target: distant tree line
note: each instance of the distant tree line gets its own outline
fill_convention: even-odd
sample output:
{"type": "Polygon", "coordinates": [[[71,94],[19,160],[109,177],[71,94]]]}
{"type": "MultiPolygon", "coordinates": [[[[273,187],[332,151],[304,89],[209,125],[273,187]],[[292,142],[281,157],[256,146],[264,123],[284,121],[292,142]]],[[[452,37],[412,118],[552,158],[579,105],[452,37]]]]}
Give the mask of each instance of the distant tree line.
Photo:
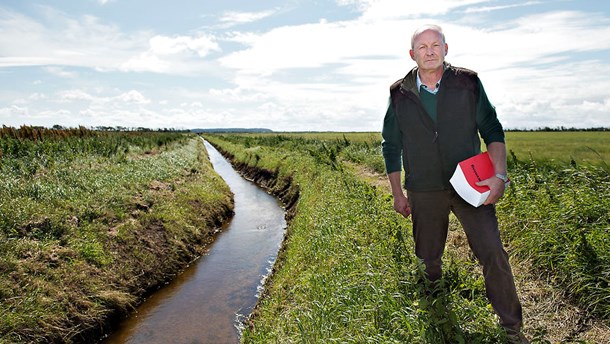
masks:
{"type": "Polygon", "coordinates": [[[181,130],[164,128],[155,130],[141,127],[136,128],[118,127],[106,127],[102,126],[89,128],[80,125],[78,128],[66,127],[55,124],[52,128],[48,128],[40,126],[28,126],[24,125],[18,128],[10,127],[3,125],[0,129],[0,139],[7,138],[21,140],[28,140],[41,141],[47,139],[63,139],[69,137],[77,137],[81,138],[90,137],[98,137],[104,133],[113,132],[138,133],[156,132],[161,133],[177,133],[190,132],[190,130],[181,130]]]}
{"type": "MultiPolygon", "coordinates": [[[[121,132],[191,132],[187,129],[163,128],[152,129],[144,127],[132,127],[114,126],[116,127],[108,126],[96,126],[94,127],[90,127],[91,130],[98,131],[121,132]]],[[[51,128],[56,129],[71,129],[60,125],[55,125],[51,128]]]]}
{"type": "Polygon", "coordinates": [[[195,133],[267,133],[274,132],[270,129],[262,128],[198,128],[190,130],[195,133]]]}
{"type": "Polygon", "coordinates": [[[563,126],[552,128],[547,126],[539,128],[531,129],[514,129],[516,128],[509,129],[505,129],[505,131],[520,132],[551,132],[572,131],[610,131],[610,127],[604,127],[582,128],[578,128],[570,127],[570,128],[563,126]]]}

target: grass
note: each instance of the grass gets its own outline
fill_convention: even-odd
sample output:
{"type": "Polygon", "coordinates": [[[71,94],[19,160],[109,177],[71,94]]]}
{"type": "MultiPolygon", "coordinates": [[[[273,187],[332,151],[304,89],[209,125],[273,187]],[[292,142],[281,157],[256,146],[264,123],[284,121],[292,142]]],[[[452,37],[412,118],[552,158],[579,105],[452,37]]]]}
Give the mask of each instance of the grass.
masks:
{"type": "MultiPolygon", "coordinates": [[[[171,278],[185,265],[202,253],[214,230],[232,210],[230,190],[213,170],[201,140],[193,136],[167,141],[160,145],[155,133],[126,141],[129,150],[121,149],[110,155],[62,149],[60,142],[27,141],[22,144],[26,152],[43,152],[40,146],[53,146],[65,151],[67,155],[55,151],[55,164],[44,165],[50,158],[44,154],[21,165],[7,159],[3,161],[0,194],[0,311],[0,343],[83,342],[100,335],[115,320],[132,309],[149,290],[171,278]],[[32,166],[23,169],[14,166],[32,166]]],[[[110,135],[80,141],[87,145],[107,145],[106,139],[113,141],[118,138],[110,135]]]]}
{"type": "Polygon", "coordinates": [[[605,166],[610,162],[610,131],[601,132],[593,132],[579,131],[567,132],[506,132],[506,138],[507,150],[513,151],[516,157],[522,160],[534,160],[538,162],[545,162],[559,164],[559,165],[569,163],[573,161],[578,164],[605,166]]]}
{"type": "MultiPolygon", "coordinates": [[[[100,135],[80,129],[69,133],[48,133],[22,128],[24,133],[3,129],[0,140],[0,343],[83,342],[110,326],[107,321],[128,312],[146,293],[173,276],[179,268],[201,253],[213,229],[231,209],[230,191],[212,169],[200,139],[190,135],[100,135]]],[[[243,342],[440,343],[499,343],[504,336],[487,301],[478,265],[470,256],[448,251],[444,258],[444,277],[439,285],[426,285],[412,246],[410,222],[393,212],[390,194],[357,176],[354,165],[383,174],[379,133],[278,133],[274,134],[208,135],[208,140],[230,155],[239,167],[283,197],[288,204],[299,200],[290,211],[291,222],[272,277],[243,335],[243,342]]],[[[504,238],[514,256],[532,262],[534,273],[546,282],[564,290],[566,299],[584,309],[590,317],[607,322],[610,315],[610,236],[610,183],[608,169],[608,132],[508,133],[509,170],[513,184],[497,208],[504,238]]],[[[545,342],[543,328],[537,335],[538,342],[545,342]]]]}
{"type": "MultiPolygon", "coordinates": [[[[471,257],[448,252],[445,258],[445,275],[439,288],[446,292],[435,298],[427,295],[421,284],[421,270],[412,253],[409,222],[397,217],[391,208],[391,197],[386,190],[379,190],[356,177],[345,162],[360,164],[379,172],[379,138],[360,133],[352,142],[350,133],[282,134],[213,136],[209,140],[234,154],[236,161],[284,175],[289,174],[302,190],[296,215],[290,225],[280,264],[243,338],[243,342],[330,342],[495,343],[501,341],[502,335],[486,299],[482,280],[476,263],[471,257]]],[[[602,158],[605,151],[601,149],[597,159],[559,156],[534,159],[534,155],[519,157],[514,149],[509,164],[513,184],[498,207],[503,236],[514,256],[533,262],[533,268],[540,278],[565,291],[565,298],[587,311],[588,317],[608,321],[610,300],[609,275],[610,180],[602,158]]],[[[543,329],[532,329],[538,342],[545,342],[543,329]]],[[[544,141],[552,145],[566,137],[550,135],[544,141]]],[[[586,133],[599,142],[600,133],[586,133]]],[[[520,146],[513,135],[510,148],[520,146]]]]}
{"type": "Polygon", "coordinates": [[[422,278],[421,269],[413,254],[409,225],[394,212],[386,194],[346,171],[329,148],[316,139],[306,144],[301,140],[265,137],[258,141],[250,138],[250,148],[243,149],[246,138],[209,136],[208,140],[235,155],[234,160],[252,164],[281,176],[289,174],[300,189],[300,196],[295,217],[291,222],[278,267],[243,339],[244,342],[298,342],[311,343],[324,342],[443,343],[496,343],[502,340],[502,333],[486,301],[481,279],[467,274],[458,267],[463,263],[455,259],[447,263],[448,276],[440,287],[450,291],[441,297],[430,297],[420,282],[422,278]]]}

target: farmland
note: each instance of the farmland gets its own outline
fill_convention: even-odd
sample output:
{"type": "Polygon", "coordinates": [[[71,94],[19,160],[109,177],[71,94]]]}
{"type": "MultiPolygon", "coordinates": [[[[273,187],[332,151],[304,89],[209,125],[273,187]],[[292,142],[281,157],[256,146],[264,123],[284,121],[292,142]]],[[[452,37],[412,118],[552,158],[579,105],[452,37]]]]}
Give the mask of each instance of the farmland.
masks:
{"type": "Polygon", "coordinates": [[[213,171],[200,137],[174,133],[114,133],[94,132],[82,128],[58,131],[24,127],[20,129],[4,128],[0,137],[1,164],[0,173],[0,342],[6,343],[87,342],[100,335],[111,321],[130,311],[150,291],[174,277],[177,272],[201,254],[217,227],[231,215],[232,203],[229,189],[213,171]]]}
{"type": "MultiPolygon", "coordinates": [[[[24,139],[9,131],[0,136],[0,149],[2,153],[0,203],[0,342],[82,341],[90,332],[105,326],[108,318],[127,312],[149,290],[168,279],[202,251],[209,234],[231,212],[230,192],[212,170],[199,137],[174,133],[102,133],[76,129],[69,132],[28,133],[24,139]]],[[[379,133],[253,133],[205,136],[244,173],[263,183],[288,203],[290,224],[273,273],[243,335],[243,342],[495,343],[502,342],[503,334],[487,301],[482,276],[456,220],[452,218],[441,291],[435,298],[424,292],[421,267],[413,253],[409,221],[395,214],[384,177],[379,133]]],[[[578,341],[594,343],[610,339],[610,179],[607,163],[610,159],[610,133],[507,133],[509,171],[513,184],[497,207],[503,238],[519,272],[518,290],[523,293],[527,336],[540,343],[578,341]],[[560,313],[566,316],[564,324],[555,317],[560,313]]]]}
{"type": "MultiPolygon", "coordinates": [[[[335,341],[339,342],[494,343],[502,341],[502,334],[487,303],[482,278],[474,258],[470,255],[456,220],[452,219],[449,248],[445,258],[445,274],[441,288],[445,291],[440,298],[431,299],[422,291],[420,266],[414,256],[410,235],[410,224],[393,213],[389,191],[380,181],[383,166],[379,152],[378,134],[287,133],[283,134],[213,136],[208,139],[229,153],[236,162],[269,171],[280,177],[289,176],[300,188],[300,197],[295,218],[291,223],[279,266],[244,335],[244,342],[300,342],[335,341]]],[[[610,255],[610,181],[605,159],[608,155],[609,133],[586,133],[596,154],[588,157],[577,156],[579,141],[572,136],[572,145],[566,145],[566,133],[508,133],[509,168],[513,184],[497,208],[503,237],[514,260],[523,275],[536,277],[522,277],[519,283],[526,291],[524,296],[526,333],[537,342],[555,342],[578,341],[596,343],[608,339],[610,255]],[[541,143],[552,145],[562,143],[560,154],[551,157],[541,143]],[[566,319],[558,317],[559,309],[573,309],[566,319]],[[537,145],[518,143],[524,138],[532,140],[537,145]],[[542,159],[535,158],[541,151],[546,154],[542,159]]]]}

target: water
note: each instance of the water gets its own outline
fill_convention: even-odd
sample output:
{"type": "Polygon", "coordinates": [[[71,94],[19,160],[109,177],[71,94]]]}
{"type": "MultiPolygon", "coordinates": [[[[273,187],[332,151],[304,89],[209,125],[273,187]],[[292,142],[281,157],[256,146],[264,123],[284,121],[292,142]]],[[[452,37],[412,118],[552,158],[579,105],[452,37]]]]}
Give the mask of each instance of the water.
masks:
{"type": "Polygon", "coordinates": [[[222,156],[209,143],[205,142],[212,163],[216,171],[226,182],[234,193],[235,205],[235,215],[218,236],[208,252],[167,286],[155,293],[143,304],[138,308],[136,313],[124,322],[104,343],[238,343],[240,337],[238,328],[241,320],[251,312],[257,300],[263,278],[267,276],[275,260],[283,238],[286,225],[283,210],[277,200],[254,184],[242,178],[222,156]]]}

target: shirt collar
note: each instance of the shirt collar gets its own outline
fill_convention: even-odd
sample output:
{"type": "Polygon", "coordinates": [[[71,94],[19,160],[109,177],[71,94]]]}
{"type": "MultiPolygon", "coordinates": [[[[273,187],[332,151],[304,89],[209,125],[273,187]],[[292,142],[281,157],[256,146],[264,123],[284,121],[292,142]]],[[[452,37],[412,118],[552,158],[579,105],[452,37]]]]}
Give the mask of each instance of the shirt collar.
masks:
{"type": "MultiPolygon", "coordinates": [[[[419,69],[416,74],[416,83],[417,89],[420,93],[421,92],[422,86],[427,91],[432,94],[436,94],[438,91],[442,80],[442,76],[436,84],[436,86],[434,90],[430,90],[427,86],[423,84],[420,78],[419,71],[419,69]]],[[[446,64],[444,64],[444,65],[444,70],[448,69],[446,64]]]]}

